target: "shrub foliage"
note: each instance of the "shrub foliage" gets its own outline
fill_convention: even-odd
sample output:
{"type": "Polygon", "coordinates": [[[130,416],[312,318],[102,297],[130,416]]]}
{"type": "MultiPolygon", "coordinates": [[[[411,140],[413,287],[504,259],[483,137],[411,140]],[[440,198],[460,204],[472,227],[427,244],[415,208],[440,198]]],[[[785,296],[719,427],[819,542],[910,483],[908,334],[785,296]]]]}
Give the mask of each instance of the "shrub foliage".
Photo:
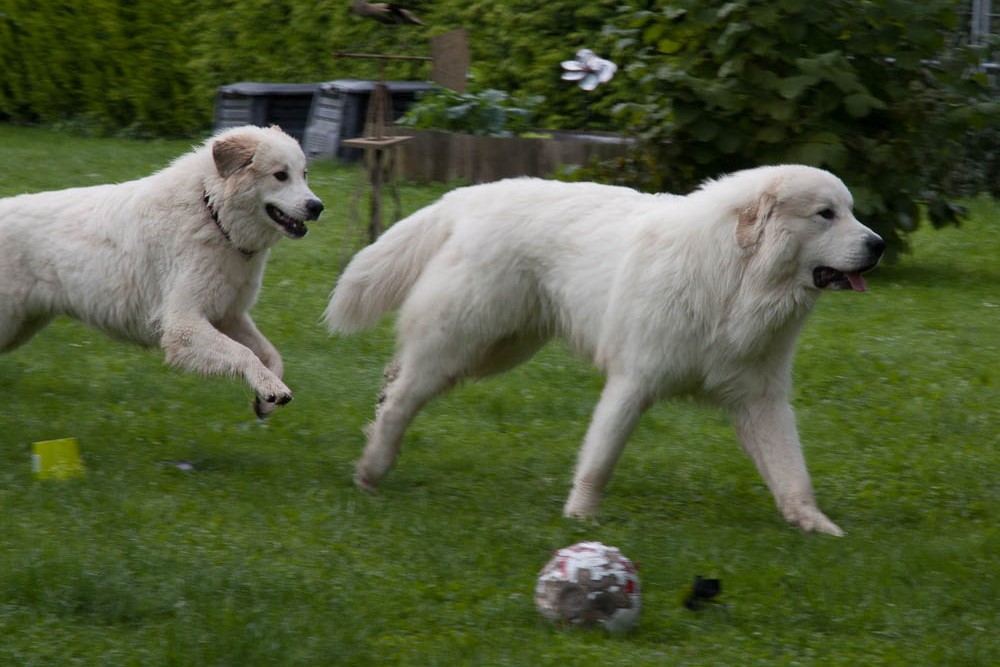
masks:
{"type": "MultiPolygon", "coordinates": [[[[957,222],[960,212],[952,200],[970,189],[997,191],[997,101],[986,96],[986,79],[973,66],[976,54],[957,46],[960,0],[887,0],[811,2],[807,0],[595,0],[585,3],[568,0],[447,0],[411,3],[427,26],[387,26],[351,14],[348,0],[224,0],[207,4],[189,0],[93,0],[83,5],[65,0],[6,0],[0,8],[0,121],[73,125],[96,133],[142,136],[190,136],[209,128],[217,86],[238,81],[322,81],[346,77],[374,78],[380,70],[374,61],[333,57],[335,52],[430,53],[430,37],[461,26],[470,30],[472,94],[468,99],[440,99],[439,117],[465,107],[465,119],[495,120],[495,111],[531,99],[534,123],[549,129],[598,129],[628,131],[641,139],[642,151],[631,160],[595,176],[650,189],[685,191],[707,176],[763,163],[802,162],[831,169],[844,177],[856,195],[859,213],[899,249],[923,217],[940,226],[957,222]],[[561,79],[559,63],[585,46],[618,63],[619,74],[608,84],[588,93],[561,79]],[[488,100],[489,95],[506,96],[502,103],[488,100]]],[[[428,78],[426,63],[393,63],[381,72],[388,78],[428,78]]],[[[504,111],[510,121],[524,117],[504,111]]]]}
{"type": "MultiPolygon", "coordinates": [[[[215,90],[221,85],[242,81],[303,82],[349,77],[371,78],[377,74],[375,62],[334,59],[335,50],[393,51],[397,48],[427,51],[427,42],[415,31],[413,45],[402,31],[352,15],[345,0],[226,0],[206,4],[191,0],[91,0],[85,4],[61,0],[6,0],[0,7],[0,118],[23,123],[68,124],[93,133],[184,138],[205,131],[211,124],[215,90]]],[[[399,65],[390,74],[407,77],[427,77],[413,66],[399,65]]]]}
{"type": "Polygon", "coordinates": [[[616,55],[623,63],[633,97],[619,106],[624,122],[646,140],[646,186],[680,191],[713,174],[763,163],[796,162],[827,168],[843,176],[853,191],[860,216],[875,227],[898,250],[924,213],[936,227],[957,222],[961,211],[953,202],[946,172],[962,160],[968,128],[983,127],[997,103],[988,101],[986,77],[971,70],[976,54],[947,42],[957,21],[956,3],[949,0],[929,0],[920,4],[893,0],[811,2],[807,0],[742,0],[728,1],[678,0],[663,9],[633,12],[616,21],[609,33],[617,39],[616,55]]]}
{"type": "Polygon", "coordinates": [[[0,117],[22,122],[67,123],[86,128],[130,134],[161,135],[187,134],[204,126],[205,105],[198,102],[192,72],[187,67],[187,43],[184,31],[178,29],[199,4],[191,0],[163,0],[135,3],[100,0],[84,3],[49,0],[6,0],[0,20],[0,117]]]}
{"type": "Polygon", "coordinates": [[[505,92],[494,89],[488,89],[481,92],[460,93],[448,90],[437,90],[421,95],[419,99],[398,122],[402,125],[422,129],[434,129],[483,136],[513,136],[530,131],[532,127],[533,110],[542,100],[541,96],[532,96],[513,98],[505,92]]]}

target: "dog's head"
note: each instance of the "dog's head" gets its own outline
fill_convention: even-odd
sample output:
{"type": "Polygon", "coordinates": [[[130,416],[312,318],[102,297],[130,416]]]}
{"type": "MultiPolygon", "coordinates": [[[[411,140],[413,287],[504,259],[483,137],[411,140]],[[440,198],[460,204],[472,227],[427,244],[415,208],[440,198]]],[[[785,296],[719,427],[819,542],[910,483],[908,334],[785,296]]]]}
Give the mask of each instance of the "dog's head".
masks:
{"type": "Polygon", "coordinates": [[[875,267],[886,248],[883,239],[856,219],[853,213],[853,197],[841,180],[827,171],[800,165],[783,165],[740,172],[759,184],[739,213],[736,234],[737,243],[749,253],[767,253],[769,266],[789,266],[795,273],[796,282],[810,289],[824,289],[866,291],[867,287],[863,274],[875,267]]]}
{"type": "Polygon", "coordinates": [[[208,192],[226,230],[241,247],[258,248],[264,229],[292,238],[300,238],[308,232],[305,222],[317,219],[325,206],[308,187],[306,159],[297,141],[275,126],[265,128],[246,126],[222,132],[211,141],[211,151],[217,173],[222,180],[221,192],[208,192]]]}

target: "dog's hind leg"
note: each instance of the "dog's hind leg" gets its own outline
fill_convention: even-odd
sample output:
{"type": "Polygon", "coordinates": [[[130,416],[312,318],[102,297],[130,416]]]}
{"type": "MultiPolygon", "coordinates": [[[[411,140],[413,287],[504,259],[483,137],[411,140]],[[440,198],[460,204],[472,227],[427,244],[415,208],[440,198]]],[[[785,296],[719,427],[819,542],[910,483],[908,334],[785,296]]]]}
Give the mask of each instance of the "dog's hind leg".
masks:
{"type": "Polygon", "coordinates": [[[419,356],[410,353],[405,363],[395,358],[384,370],[384,384],[378,398],[375,421],[367,427],[368,442],[356,469],[355,483],[366,491],[374,491],[378,483],[391,469],[400,450],[403,434],[415,415],[429,400],[451,388],[455,383],[465,377],[482,377],[502,372],[530,358],[545,342],[545,338],[534,335],[513,335],[504,338],[477,354],[470,349],[466,350],[452,348],[446,353],[445,369],[440,363],[432,364],[423,360],[438,358],[425,349],[419,356]],[[475,359],[466,364],[461,360],[471,358],[475,359]]]}
{"type": "Polygon", "coordinates": [[[395,361],[386,369],[386,381],[379,398],[375,421],[366,427],[367,442],[360,459],[356,465],[355,482],[358,487],[373,493],[380,482],[393,466],[401,448],[402,439],[406,429],[419,410],[430,400],[453,386],[459,377],[455,373],[450,374],[440,366],[421,364],[419,359],[412,359],[403,362],[395,361]]]}
{"type": "Polygon", "coordinates": [[[564,515],[581,518],[593,517],[597,512],[603,490],[610,477],[628,438],[634,429],[639,419],[652,402],[645,384],[626,377],[609,377],[596,408],[579,455],[572,490],[564,506],[564,515]]]}
{"type": "Polygon", "coordinates": [[[400,450],[404,432],[418,411],[429,401],[464,379],[501,372],[531,356],[544,342],[533,326],[522,325],[530,334],[511,333],[512,321],[530,324],[528,314],[521,310],[528,301],[525,285],[499,279],[492,280],[480,273],[470,277],[471,269],[461,262],[461,255],[443,254],[433,267],[429,266],[404,303],[398,322],[400,347],[395,364],[390,365],[375,421],[369,426],[367,443],[356,467],[356,485],[371,492],[392,467],[400,450]],[[497,304],[508,300],[515,304],[502,307],[497,304]]]}

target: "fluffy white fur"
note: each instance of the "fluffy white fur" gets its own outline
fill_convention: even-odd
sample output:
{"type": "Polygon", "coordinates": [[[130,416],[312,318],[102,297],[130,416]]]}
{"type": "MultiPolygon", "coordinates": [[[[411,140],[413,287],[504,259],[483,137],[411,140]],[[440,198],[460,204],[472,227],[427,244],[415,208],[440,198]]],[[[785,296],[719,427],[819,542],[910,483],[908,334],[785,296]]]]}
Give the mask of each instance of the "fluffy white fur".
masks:
{"type": "Polygon", "coordinates": [[[155,175],[130,182],[16,196],[0,200],[0,353],[11,350],[26,342],[57,315],[67,314],[115,338],[164,349],[168,363],[197,373],[243,377],[256,393],[255,410],[261,418],[293,396],[281,379],[283,364],[277,349],[260,333],[248,313],[258,294],[269,248],[284,236],[299,238],[307,232],[303,221],[316,219],[324,206],[306,185],[306,160],[297,142],[279,129],[247,126],[222,132],[155,175]]]}
{"type": "Polygon", "coordinates": [[[376,323],[382,314],[399,306],[397,353],[355,477],[361,487],[372,491],[393,465],[406,427],[424,403],[463,379],[503,371],[532,356],[548,339],[559,335],[606,374],[607,381],[583,444],[565,514],[592,516],[623,447],[642,413],[661,396],[691,394],[715,403],[730,413],[743,449],[752,458],[786,519],[800,528],[838,535],[843,532],[817,508],[788,398],[795,341],[822,288],[865,290],[861,273],[874,267],[883,251],[883,240],[853,217],[851,195],[839,179],[825,171],[803,166],[774,166],[742,171],[708,183],[688,196],[642,194],[626,188],[517,179],[456,190],[399,223],[355,257],[340,278],[325,315],[334,332],[353,333],[376,323]]]}

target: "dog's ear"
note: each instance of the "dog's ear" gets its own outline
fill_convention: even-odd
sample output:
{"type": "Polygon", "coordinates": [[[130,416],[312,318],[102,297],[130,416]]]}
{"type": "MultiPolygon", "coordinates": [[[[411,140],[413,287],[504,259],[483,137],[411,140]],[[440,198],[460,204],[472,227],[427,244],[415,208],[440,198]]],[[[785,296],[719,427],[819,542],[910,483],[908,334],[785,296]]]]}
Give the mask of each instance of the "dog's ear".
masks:
{"type": "Polygon", "coordinates": [[[751,249],[759,242],[765,223],[772,214],[777,201],[777,196],[771,191],[765,191],[749,203],[739,212],[736,233],[736,238],[739,246],[744,249],[751,249]]]}
{"type": "Polygon", "coordinates": [[[235,134],[219,139],[213,143],[212,150],[214,161],[219,174],[225,179],[237,171],[251,164],[257,148],[257,142],[246,135],[235,134]]]}

